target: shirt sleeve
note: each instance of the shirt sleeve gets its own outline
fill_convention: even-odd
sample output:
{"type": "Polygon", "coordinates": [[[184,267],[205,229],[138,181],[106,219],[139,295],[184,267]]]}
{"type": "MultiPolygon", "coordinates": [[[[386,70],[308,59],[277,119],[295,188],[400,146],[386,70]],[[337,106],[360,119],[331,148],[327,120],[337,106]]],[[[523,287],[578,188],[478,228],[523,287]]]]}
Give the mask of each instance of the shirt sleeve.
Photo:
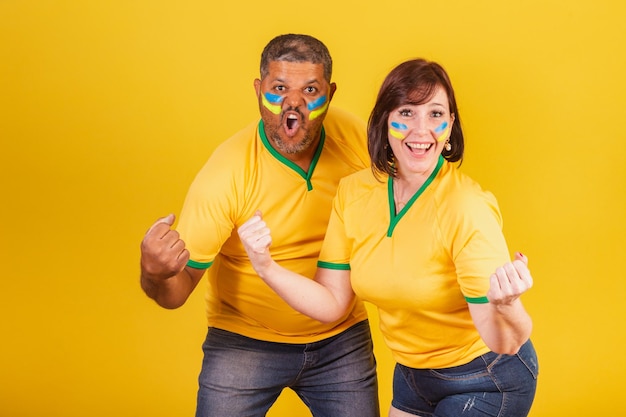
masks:
{"type": "Polygon", "coordinates": [[[347,236],[343,217],[345,197],[344,193],[345,189],[343,180],[340,182],[336,196],[334,197],[329,221],[325,237],[322,246],[318,263],[318,267],[331,269],[350,270],[350,259],[352,243],[347,236]]]}
{"type": "Polygon", "coordinates": [[[237,181],[235,173],[229,159],[222,154],[218,148],[199,172],[189,188],[179,219],[177,230],[190,253],[190,260],[187,265],[197,268],[208,268],[213,262],[223,244],[230,236],[234,228],[233,214],[237,203],[237,198],[233,184],[237,181]]]}
{"type": "Polygon", "coordinates": [[[462,193],[462,199],[454,204],[456,208],[456,215],[451,216],[451,227],[457,228],[452,235],[451,247],[453,260],[457,274],[457,279],[465,299],[471,303],[488,303],[486,296],[490,285],[490,277],[498,267],[509,261],[509,254],[507,246],[502,230],[502,217],[496,199],[491,193],[479,190],[462,193]]]}

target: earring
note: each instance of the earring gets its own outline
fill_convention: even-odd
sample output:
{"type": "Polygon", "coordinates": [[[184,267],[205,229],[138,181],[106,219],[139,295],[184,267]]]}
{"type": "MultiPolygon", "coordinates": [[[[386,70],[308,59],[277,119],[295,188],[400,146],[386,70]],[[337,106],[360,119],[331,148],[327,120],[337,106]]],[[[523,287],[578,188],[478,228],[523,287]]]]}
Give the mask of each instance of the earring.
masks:
{"type": "Polygon", "coordinates": [[[445,150],[449,152],[452,148],[450,143],[448,142],[450,141],[447,141],[444,146],[445,150]]]}

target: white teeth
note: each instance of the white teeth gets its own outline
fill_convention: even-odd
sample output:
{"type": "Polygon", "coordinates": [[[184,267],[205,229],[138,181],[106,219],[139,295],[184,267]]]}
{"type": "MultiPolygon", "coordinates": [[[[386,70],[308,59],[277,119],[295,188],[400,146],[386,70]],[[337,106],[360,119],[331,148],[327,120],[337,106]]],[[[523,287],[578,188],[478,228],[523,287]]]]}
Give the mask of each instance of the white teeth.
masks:
{"type": "Polygon", "coordinates": [[[299,118],[295,115],[291,114],[287,116],[287,118],[291,119],[295,119],[299,118]]]}
{"type": "Polygon", "coordinates": [[[408,146],[414,149],[425,149],[425,150],[429,149],[432,145],[433,144],[415,143],[407,143],[407,147],[408,146]]]}

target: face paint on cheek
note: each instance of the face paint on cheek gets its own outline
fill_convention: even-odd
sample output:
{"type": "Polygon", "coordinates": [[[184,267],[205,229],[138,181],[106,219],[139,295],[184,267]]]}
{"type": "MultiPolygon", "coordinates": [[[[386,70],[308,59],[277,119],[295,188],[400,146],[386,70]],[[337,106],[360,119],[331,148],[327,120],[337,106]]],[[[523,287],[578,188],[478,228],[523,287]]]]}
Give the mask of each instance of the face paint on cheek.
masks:
{"type": "Polygon", "coordinates": [[[408,130],[408,126],[404,124],[396,122],[392,122],[390,123],[391,127],[389,129],[389,134],[393,137],[399,140],[403,140],[406,136],[401,132],[399,131],[404,131],[408,130]]]}
{"type": "Polygon", "coordinates": [[[277,115],[281,113],[282,108],[281,104],[284,98],[285,97],[269,93],[264,93],[262,97],[262,102],[264,106],[272,113],[277,115]]]}
{"type": "Polygon", "coordinates": [[[441,142],[447,139],[447,135],[449,130],[448,127],[448,123],[449,122],[445,121],[440,125],[433,131],[437,134],[442,133],[436,138],[437,142],[441,142]]]}
{"type": "Polygon", "coordinates": [[[322,96],[317,99],[307,104],[307,109],[312,112],[309,115],[309,120],[312,120],[318,117],[326,111],[328,107],[327,96],[322,96]]]}

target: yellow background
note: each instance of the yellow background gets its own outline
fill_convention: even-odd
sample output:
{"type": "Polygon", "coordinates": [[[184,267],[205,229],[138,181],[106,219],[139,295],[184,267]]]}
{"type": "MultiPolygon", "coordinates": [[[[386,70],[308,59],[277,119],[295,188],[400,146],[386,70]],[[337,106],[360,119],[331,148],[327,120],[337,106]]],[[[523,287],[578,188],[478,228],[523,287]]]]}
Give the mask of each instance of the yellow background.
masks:
{"type": "MultiPolygon", "coordinates": [[[[142,294],[138,284],[139,241],[155,218],[179,210],[190,181],[217,143],[258,116],[253,87],[261,49],[272,36],[287,32],[309,33],[325,41],[334,58],[338,90],[333,103],[367,118],[382,77],[404,59],[420,56],[441,62],[448,70],[455,86],[467,140],[467,155],[462,168],[499,198],[511,251],[520,250],[529,256],[536,285],[523,299],[535,322],[533,338],[540,357],[541,374],[532,416],[626,415],[623,398],[626,297],[624,264],[626,225],[626,54],[625,5],[621,0],[565,1],[537,0],[506,2],[495,0],[406,1],[394,2],[368,0],[303,2],[116,0],[0,0],[0,252],[2,272],[0,290],[0,417],[192,416],[205,327],[201,290],[182,308],[171,312],[160,308],[142,294]]],[[[392,361],[374,325],[384,416],[390,403],[392,361]]],[[[286,392],[271,411],[270,416],[307,416],[295,395],[286,392]]]]}

